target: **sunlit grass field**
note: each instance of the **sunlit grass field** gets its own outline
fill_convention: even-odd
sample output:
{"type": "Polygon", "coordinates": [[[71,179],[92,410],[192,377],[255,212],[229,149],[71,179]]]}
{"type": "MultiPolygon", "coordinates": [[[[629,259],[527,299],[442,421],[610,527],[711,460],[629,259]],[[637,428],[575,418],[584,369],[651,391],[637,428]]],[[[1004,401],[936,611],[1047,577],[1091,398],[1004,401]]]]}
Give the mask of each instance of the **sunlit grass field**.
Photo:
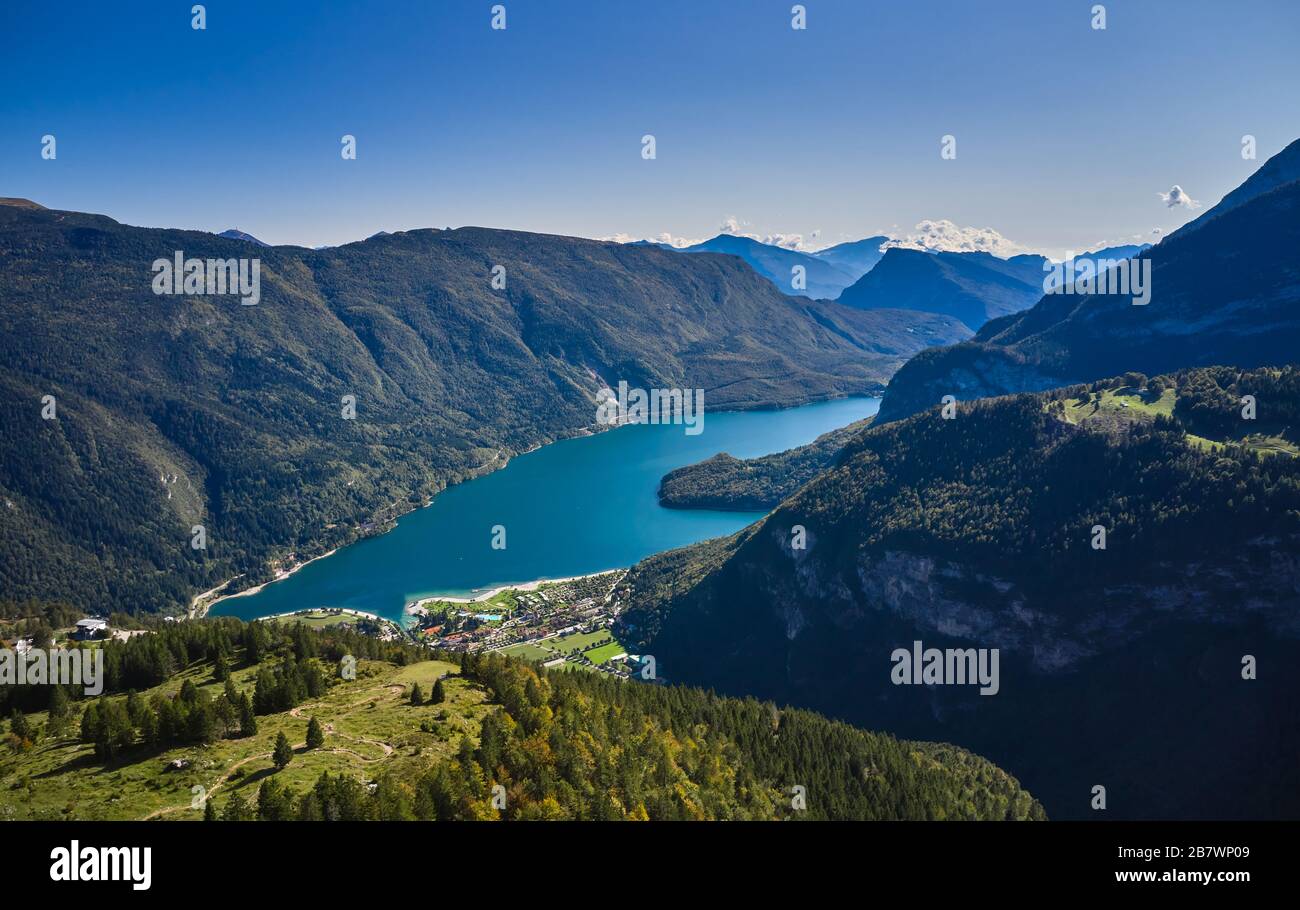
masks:
{"type": "MultiPolygon", "coordinates": [[[[74,721],[60,739],[44,733],[28,753],[5,752],[0,759],[0,819],[200,819],[204,811],[192,788],[199,785],[219,811],[235,792],[252,802],[262,781],[271,776],[298,794],[311,787],[322,772],[345,773],[371,781],[385,769],[417,770],[456,750],[463,735],[476,743],[482,718],[491,709],[481,688],[456,676],[454,664],[430,660],[404,667],[363,660],[358,663],[356,680],[333,679],[332,668],[326,668],[333,684],[321,698],[280,714],[258,716],[258,734],[248,738],[218,740],[210,745],[173,748],[154,754],[136,748],[105,767],[96,760],[91,746],[78,743],[78,724],[74,721]],[[427,697],[439,677],[444,677],[445,703],[414,707],[408,702],[412,684],[418,682],[427,697]],[[292,762],[276,773],[270,755],[277,735],[282,730],[296,749],[292,762]],[[305,751],[306,727],[313,716],[325,727],[325,746],[305,751]],[[168,768],[174,758],[190,762],[183,771],[168,768]],[[422,724],[435,732],[421,732],[422,724]]],[[[174,695],[187,678],[215,697],[223,688],[213,680],[211,664],[188,669],[155,690],[174,695]]],[[[232,671],[236,687],[251,692],[257,668],[232,671]]],[[[47,719],[44,711],[28,716],[34,729],[44,729],[47,719]]]]}

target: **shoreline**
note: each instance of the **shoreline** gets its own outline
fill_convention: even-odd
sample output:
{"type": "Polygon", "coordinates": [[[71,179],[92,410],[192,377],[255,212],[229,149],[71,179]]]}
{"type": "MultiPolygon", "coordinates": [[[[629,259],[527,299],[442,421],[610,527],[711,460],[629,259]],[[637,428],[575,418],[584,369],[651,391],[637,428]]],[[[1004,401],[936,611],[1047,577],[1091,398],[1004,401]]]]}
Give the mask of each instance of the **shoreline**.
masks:
{"type": "MultiPolygon", "coordinates": [[[[612,425],[589,424],[564,435],[534,445],[529,449],[513,453],[499,450],[497,456],[482,465],[460,480],[447,485],[422,505],[416,505],[393,516],[383,534],[389,533],[405,515],[433,505],[438,495],[451,488],[505,468],[514,459],[564,441],[593,436],[633,424],[612,425]]],[[[621,570],[626,572],[631,567],[616,567],[611,569],[559,579],[539,579],[523,583],[502,585],[474,597],[423,597],[404,606],[400,620],[388,620],[405,629],[411,616],[419,615],[412,611],[424,603],[440,601],[454,603],[475,603],[489,598],[507,589],[534,590],[542,584],[578,580],[621,570]]],[[[344,547],[354,545],[359,540],[353,540],[321,555],[296,564],[284,574],[253,587],[231,594],[223,595],[202,606],[197,605],[201,599],[228,586],[243,577],[242,573],[195,597],[188,612],[191,619],[204,618],[216,604],[231,598],[254,595],[270,585],[286,579],[308,564],[333,555],[344,547]]],[[[881,399],[883,388],[878,391],[840,394],[784,405],[757,405],[749,407],[730,407],[716,413],[722,414],[761,411],[783,411],[858,398],[881,399]]],[[[335,609],[320,607],[316,609],[335,609]]]]}
{"type": "MultiPolygon", "coordinates": [[[[241,578],[245,573],[234,576],[206,592],[195,596],[188,612],[190,619],[204,618],[217,603],[232,598],[257,594],[269,585],[286,579],[310,563],[331,556],[344,547],[354,545],[359,539],[332,549],[328,552],[296,564],[283,574],[256,586],[238,592],[217,597],[200,607],[199,601],[221,590],[241,578]]],[[[487,475],[504,468],[515,458],[532,453],[567,438],[595,435],[590,428],[584,427],[574,433],[574,435],[536,444],[528,450],[511,454],[502,449],[489,461],[479,466],[463,479],[444,487],[439,493],[445,492],[452,487],[487,475]]],[[[391,523],[394,528],[398,520],[406,515],[433,506],[438,494],[435,495],[422,505],[415,505],[392,518],[391,523]]],[[[402,622],[395,620],[385,620],[402,626],[402,622]]],[[[388,533],[392,528],[380,532],[388,533]]],[[[316,609],[337,609],[321,607],[316,609]]]]}
{"type": "Polygon", "coordinates": [[[315,613],[341,613],[359,617],[381,623],[387,623],[401,629],[401,624],[395,621],[374,613],[343,607],[311,607],[287,612],[269,615],[265,617],[260,617],[260,621],[279,619],[315,613]]]}
{"type": "Polygon", "coordinates": [[[185,617],[191,619],[198,619],[206,616],[212,605],[223,599],[215,595],[242,577],[246,573],[241,573],[224,581],[212,588],[195,596],[192,600],[185,617]]]}
{"type": "Polygon", "coordinates": [[[435,596],[422,597],[407,604],[403,612],[408,615],[419,615],[415,612],[428,603],[446,603],[467,604],[484,602],[507,590],[524,591],[534,591],[543,585],[563,583],[598,577],[619,572],[627,572],[630,567],[616,567],[590,573],[558,578],[542,578],[525,582],[504,584],[486,591],[473,597],[435,596]]]}
{"type": "MultiPolygon", "coordinates": [[[[291,576],[307,565],[326,558],[338,552],[339,546],[326,553],[295,564],[282,574],[268,581],[247,589],[234,593],[217,597],[203,608],[202,613],[198,614],[195,618],[206,616],[213,606],[223,601],[240,597],[250,596],[258,593],[268,586],[284,580],[291,576]]],[[[220,585],[211,591],[220,590],[239,578],[242,574],[220,585]]],[[[346,609],[320,607],[315,609],[346,609]]]]}

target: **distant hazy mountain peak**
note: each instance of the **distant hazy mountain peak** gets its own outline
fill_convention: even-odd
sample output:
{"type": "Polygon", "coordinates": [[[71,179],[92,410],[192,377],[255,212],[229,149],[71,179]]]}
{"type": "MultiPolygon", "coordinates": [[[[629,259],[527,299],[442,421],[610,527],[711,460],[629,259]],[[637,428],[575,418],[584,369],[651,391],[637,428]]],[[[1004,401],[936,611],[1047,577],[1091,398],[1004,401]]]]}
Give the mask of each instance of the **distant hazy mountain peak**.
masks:
{"type": "Polygon", "coordinates": [[[245,241],[261,246],[271,246],[252,235],[235,228],[231,228],[216,235],[224,238],[245,241]]]}
{"type": "Polygon", "coordinates": [[[684,254],[718,253],[738,256],[757,272],[769,280],[784,293],[816,299],[834,299],[856,279],[857,272],[807,252],[766,243],[751,237],[730,233],[721,233],[711,239],[680,249],[684,254]],[[796,288],[793,284],[795,266],[803,267],[804,288],[796,288]]]}
{"type": "Polygon", "coordinates": [[[883,234],[858,240],[841,243],[818,251],[813,255],[859,278],[868,273],[880,260],[884,254],[881,247],[891,239],[883,234]]]}
{"type": "MultiPolygon", "coordinates": [[[[1038,390],[1135,371],[1156,374],[1212,364],[1245,368],[1292,363],[1300,343],[1295,267],[1296,250],[1300,248],[1300,224],[1294,216],[1300,205],[1300,179],[1265,190],[1235,205],[1231,205],[1196,229],[1180,231],[1139,254],[1152,294],[1148,305],[1136,305],[1135,293],[1045,294],[1030,309],[983,324],[973,341],[950,348],[925,351],[910,360],[892,379],[881,404],[878,421],[883,423],[910,416],[950,393],[963,400],[1038,390]]],[[[1274,177],[1255,182],[1257,188],[1285,175],[1285,168],[1269,163],[1274,177]]],[[[887,260],[868,277],[881,275],[887,260]]],[[[841,300],[853,306],[851,290],[841,300]]]]}
{"type": "Polygon", "coordinates": [[[838,302],[860,309],[901,309],[942,314],[957,318],[973,329],[978,329],[990,319],[1020,311],[1031,306],[1041,297],[1045,258],[1034,254],[1021,254],[1005,260],[985,251],[951,252],[892,246],[886,249],[880,262],[841,295],[838,302]]]}

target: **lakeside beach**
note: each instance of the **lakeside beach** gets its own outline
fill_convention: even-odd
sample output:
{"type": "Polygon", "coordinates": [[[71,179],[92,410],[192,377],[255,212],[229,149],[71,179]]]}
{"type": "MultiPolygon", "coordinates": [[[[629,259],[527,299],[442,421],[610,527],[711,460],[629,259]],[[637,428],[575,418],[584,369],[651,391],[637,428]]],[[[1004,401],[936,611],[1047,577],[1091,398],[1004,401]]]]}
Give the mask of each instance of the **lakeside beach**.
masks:
{"type": "Polygon", "coordinates": [[[463,597],[434,595],[420,598],[407,604],[406,613],[416,616],[426,603],[444,603],[467,604],[487,601],[507,590],[526,592],[534,591],[543,585],[569,582],[598,577],[619,572],[626,572],[628,567],[619,567],[611,569],[559,578],[543,578],[521,583],[504,584],[485,591],[472,597],[463,597]]]}
{"type": "MultiPolygon", "coordinates": [[[[340,548],[336,547],[328,552],[304,561],[293,564],[290,568],[280,573],[274,578],[253,587],[237,592],[213,598],[210,602],[200,605],[202,599],[222,590],[243,576],[242,573],[195,597],[190,613],[192,618],[201,618],[207,615],[211,608],[222,601],[255,595],[270,585],[287,579],[309,564],[326,558],[338,552],[340,548]]],[[[289,611],[289,614],[274,614],[265,618],[271,618],[275,615],[289,615],[297,611],[289,611]]]]}

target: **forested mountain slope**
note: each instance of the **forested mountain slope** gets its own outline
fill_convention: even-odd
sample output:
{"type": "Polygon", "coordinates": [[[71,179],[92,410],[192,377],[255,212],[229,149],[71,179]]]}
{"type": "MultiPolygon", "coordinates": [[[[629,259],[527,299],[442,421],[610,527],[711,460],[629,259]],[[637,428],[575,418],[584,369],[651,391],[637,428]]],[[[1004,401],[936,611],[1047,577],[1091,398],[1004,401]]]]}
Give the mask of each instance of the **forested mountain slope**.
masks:
{"type": "Polygon", "coordinates": [[[0,757],[0,818],[303,820],[516,820],[1043,819],[1043,809],[1015,780],[986,760],[948,744],[898,741],[803,711],[679,687],[613,679],[580,670],[550,673],[498,655],[430,655],[410,645],[385,644],[350,633],[225,619],[163,625],[125,644],[109,643],[107,694],[87,700],[49,686],[4,688],[8,747],[0,757]],[[354,678],[342,678],[338,668],[346,656],[356,657],[354,678]]]}
{"type": "Polygon", "coordinates": [[[741,460],[724,452],[703,461],[673,470],[662,478],[658,494],[661,504],[671,508],[693,508],[764,511],[774,507],[834,462],[840,451],[874,419],[870,417],[824,434],[811,443],[783,452],[741,460]]]}
{"type": "Polygon", "coordinates": [[[935,411],[866,430],[845,448],[838,461],[764,519],[736,536],[650,558],[631,571],[621,593],[620,639],[653,655],[670,679],[784,701],[910,737],[946,739],[988,755],[1024,780],[1053,816],[1087,816],[1092,785],[1110,787],[1110,812],[1127,817],[1294,817],[1300,804],[1276,795],[1300,792],[1296,766],[1286,758],[1299,747],[1300,670],[1300,370],[1214,368],[1147,381],[1140,374],[1054,392],[961,404],[952,420],[935,411]],[[990,697],[968,686],[899,686],[892,683],[890,654],[919,640],[929,647],[998,648],[1001,656],[1001,689],[990,697]],[[1270,669],[1253,680],[1241,677],[1246,654],[1270,669]],[[1246,395],[1256,399],[1256,419],[1242,419],[1246,395]]]}
{"type": "Polygon", "coordinates": [[[61,597],[84,609],[176,610],[196,592],[242,572],[241,585],[268,578],[268,559],[319,555],[477,471],[500,466],[511,455],[595,424],[594,392],[605,385],[703,388],[710,409],[771,407],[878,390],[902,359],[928,344],[949,343],[968,334],[954,321],[922,314],[866,313],[782,295],[739,260],[545,235],[472,228],[400,232],[332,249],[262,248],[207,233],[130,227],[100,216],[0,204],[0,391],[8,405],[0,411],[0,597],[61,597]],[[152,264],[179,251],[187,258],[260,258],[261,300],[249,307],[234,296],[156,296],[152,264]],[[504,267],[504,289],[491,287],[494,266],[504,267]],[[345,396],[353,396],[355,419],[344,419],[345,396]],[[206,548],[192,547],[201,524],[206,548]]]}

